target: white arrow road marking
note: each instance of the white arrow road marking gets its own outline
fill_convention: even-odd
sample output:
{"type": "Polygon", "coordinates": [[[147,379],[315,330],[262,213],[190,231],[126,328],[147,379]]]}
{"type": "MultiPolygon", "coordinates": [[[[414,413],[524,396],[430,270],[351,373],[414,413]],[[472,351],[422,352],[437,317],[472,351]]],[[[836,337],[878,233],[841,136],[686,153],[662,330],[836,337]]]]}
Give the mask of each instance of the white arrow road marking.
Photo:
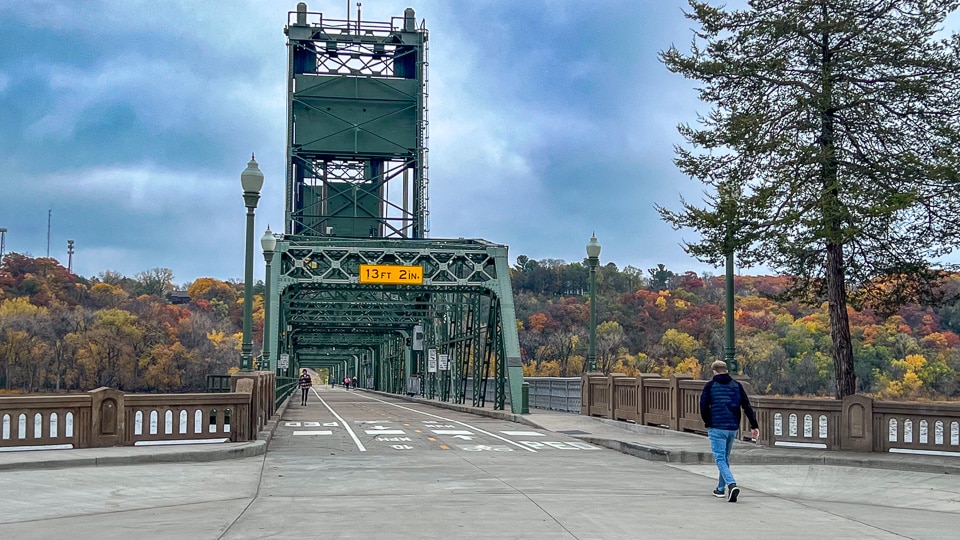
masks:
{"type": "Polygon", "coordinates": [[[365,430],[366,434],[371,435],[405,435],[405,432],[403,430],[395,429],[368,429],[370,430],[365,430]]]}
{"type": "Polygon", "coordinates": [[[333,431],[327,430],[298,430],[293,432],[293,435],[297,436],[308,435],[331,435],[333,431]]]}
{"type": "Polygon", "coordinates": [[[454,435],[453,438],[457,438],[465,440],[472,440],[475,438],[474,437],[467,435],[454,435]]]}

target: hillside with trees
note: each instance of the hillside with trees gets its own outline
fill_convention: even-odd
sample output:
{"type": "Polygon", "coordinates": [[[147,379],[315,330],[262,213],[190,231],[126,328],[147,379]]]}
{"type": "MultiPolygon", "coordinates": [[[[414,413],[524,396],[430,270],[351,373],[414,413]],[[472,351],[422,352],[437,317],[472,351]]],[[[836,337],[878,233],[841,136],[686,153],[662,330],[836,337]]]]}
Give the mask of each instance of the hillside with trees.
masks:
{"type": "MultiPolygon", "coordinates": [[[[132,392],[179,392],[204,391],[206,374],[224,373],[238,369],[242,318],[242,285],[203,277],[189,285],[190,304],[172,305],[166,295],[174,289],[172,271],[162,268],[141,272],[131,279],[107,270],[91,280],[71,274],[53,258],[33,258],[16,253],[5,254],[0,269],[0,392],[81,391],[106,386],[132,392]]],[[[262,302],[258,298],[254,320],[258,345],[262,326],[262,302]]]]}
{"type": "MultiPolygon", "coordinates": [[[[0,266],[0,392],[84,391],[105,385],[133,392],[202,392],[206,374],[225,373],[239,368],[243,284],[205,277],[175,288],[171,271],[160,267],[128,278],[107,270],[92,279],[71,274],[53,258],[34,258],[10,252],[0,266]],[[189,303],[172,304],[167,295],[176,288],[189,292],[189,303]]],[[[597,364],[603,372],[707,375],[708,363],[723,357],[723,276],[672,271],[662,265],[644,270],[607,263],[597,270],[597,364]]],[[[945,277],[939,295],[950,300],[935,306],[909,303],[890,316],[849,308],[858,391],[889,398],[920,399],[956,398],[960,392],[960,274],[945,277]]],[[[779,297],[791,284],[790,276],[735,276],[737,356],[741,368],[761,394],[832,396],[834,386],[829,317],[826,304],[809,305],[779,297]]],[[[511,271],[524,372],[528,376],[579,376],[583,369],[589,334],[589,270],[584,263],[548,259],[536,261],[520,255],[511,271]]],[[[254,355],[260,350],[263,313],[262,283],[254,288],[254,355]]]]}
{"type": "MultiPolygon", "coordinates": [[[[676,273],[661,265],[644,271],[629,266],[621,270],[612,262],[597,269],[597,370],[635,375],[644,371],[667,375],[684,372],[700,378],[709,375],[708,363],[724,357],[724,276],[698,275],[693,272],[676,273]]],[[[935,306],[908,302],[893,314],[882,315],[868,308],[858,310],[848,307],[858,392],[873,394],[886,398],[921,399],[956,398],[960,393],[960,320],[960,274],[948,274],[938,288],[938,296],[947,300],[935,306]]],[[[750,377],[758,393],[781,395],[834,395],[835,384],[827,301],[813,305],[782,297],[794,281],[791,276],[734,276],[736,353],[741,371],[750,377]]],[[[526,376],[577,376],[582,372],[589,337],[588,268],[586,264],[549,260],[534,261],[521,256],[513,269],[513,286],[526,376]]]]}

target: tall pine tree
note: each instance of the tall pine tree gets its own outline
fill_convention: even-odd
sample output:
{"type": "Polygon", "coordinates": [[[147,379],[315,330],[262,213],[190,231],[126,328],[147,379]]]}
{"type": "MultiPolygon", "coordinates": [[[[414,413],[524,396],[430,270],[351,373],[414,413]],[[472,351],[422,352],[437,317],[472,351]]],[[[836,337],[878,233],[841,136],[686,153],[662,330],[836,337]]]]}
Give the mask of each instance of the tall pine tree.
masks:
{"type": "Polygon", "coordinates": [[[751,0],[747,9],[731,10],[692,0],[687,17],[698,24],[689,55],[672,46],[660,55],[668,70],[700,82],[700,99],[714,106],[710,113],[699,118],[699,127],[679,126],[689,145],[677,148],[676,166],[709,187],[704,207],[682,201],[680,211],[658,208],[663,218],[677,228],[692,228],[701,238],[685,246],[690,254],[717,265],[728,251],[734,251],[744,266],[764,264],[796,279],[792,291],[811,301],[828,301],[838,398],[857,392],[847,305],[892,309],[911,296],[935,290],[939,258],[951,252],[960,236],[960,182],[957,175],[960,144],[960,36],[942,34],[944,21],[960,4],[957,0],[751,0]]]}

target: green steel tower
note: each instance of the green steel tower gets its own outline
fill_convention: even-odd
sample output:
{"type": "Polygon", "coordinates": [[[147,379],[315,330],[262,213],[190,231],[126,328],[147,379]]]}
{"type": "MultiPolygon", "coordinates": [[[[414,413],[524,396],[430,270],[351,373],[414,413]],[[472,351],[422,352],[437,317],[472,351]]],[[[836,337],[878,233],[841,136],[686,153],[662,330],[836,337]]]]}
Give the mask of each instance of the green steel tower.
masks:
{"type": "Polygon", "coordinates": [[[360,13],[343,20],[329,19],[300,3],[288,16],[287,153],[285,232],[270,255],[265,319],[269,325],[264,355],[275,369],[283,358],[279,375],[291,375],[301,366],[325,369],[336,379],[348,376],[367,388],[484,405],[490,394],[495,408],[521,411],[522,371],[506,247],[478,239],[429,239],[427,140],[427,32],[410,8],[387,22],[361,20],[360,13]]]}
{"type": "Polygon", "coordinates": [[[403,17],[384,22],[353,20],[335,20],[307,12],[305,4],[299,3],[294,22],[287,26],[289,64],[288,74],[287,234],[363,238],[424,238],[426,234],[427,200],[426,150],[427,130],[427,30],[416,25],[414,9],[406,8],[403,17]]]}

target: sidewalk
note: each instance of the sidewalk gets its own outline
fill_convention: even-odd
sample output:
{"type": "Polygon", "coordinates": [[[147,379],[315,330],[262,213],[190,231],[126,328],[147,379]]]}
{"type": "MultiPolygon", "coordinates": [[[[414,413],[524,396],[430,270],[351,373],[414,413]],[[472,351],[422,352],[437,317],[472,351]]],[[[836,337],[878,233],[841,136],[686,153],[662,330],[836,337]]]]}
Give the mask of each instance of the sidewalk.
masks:
{"type": "MultiPolygon", "coordinates": [[[[368,391],[382,396],[519,423],[533,427],[570,436],[586,442],[647,460],[686,464],[713,463],[707,439],[703,436],[570,413],[531,409],[530,414],[519,415],[508,412],[385,393],[368,391]]],[[[0,471],[173,462],[204,462],[264,455],[268,448],[271,429],[261,432],[261,440],[240,443],[200,444],[0,452],[0,471]]],[[[765,447],[737,441],[733,457],[733,463],[757,465],[826,465],[949,474],[960,474],[960,457],[907,454],[856,453],[809,449],[789,449],[765,447]]],[[[279,416],[270,423],[275,425],[279,416]]],[[[278,412],[282,416],[285,406],[278,412]]]]}

